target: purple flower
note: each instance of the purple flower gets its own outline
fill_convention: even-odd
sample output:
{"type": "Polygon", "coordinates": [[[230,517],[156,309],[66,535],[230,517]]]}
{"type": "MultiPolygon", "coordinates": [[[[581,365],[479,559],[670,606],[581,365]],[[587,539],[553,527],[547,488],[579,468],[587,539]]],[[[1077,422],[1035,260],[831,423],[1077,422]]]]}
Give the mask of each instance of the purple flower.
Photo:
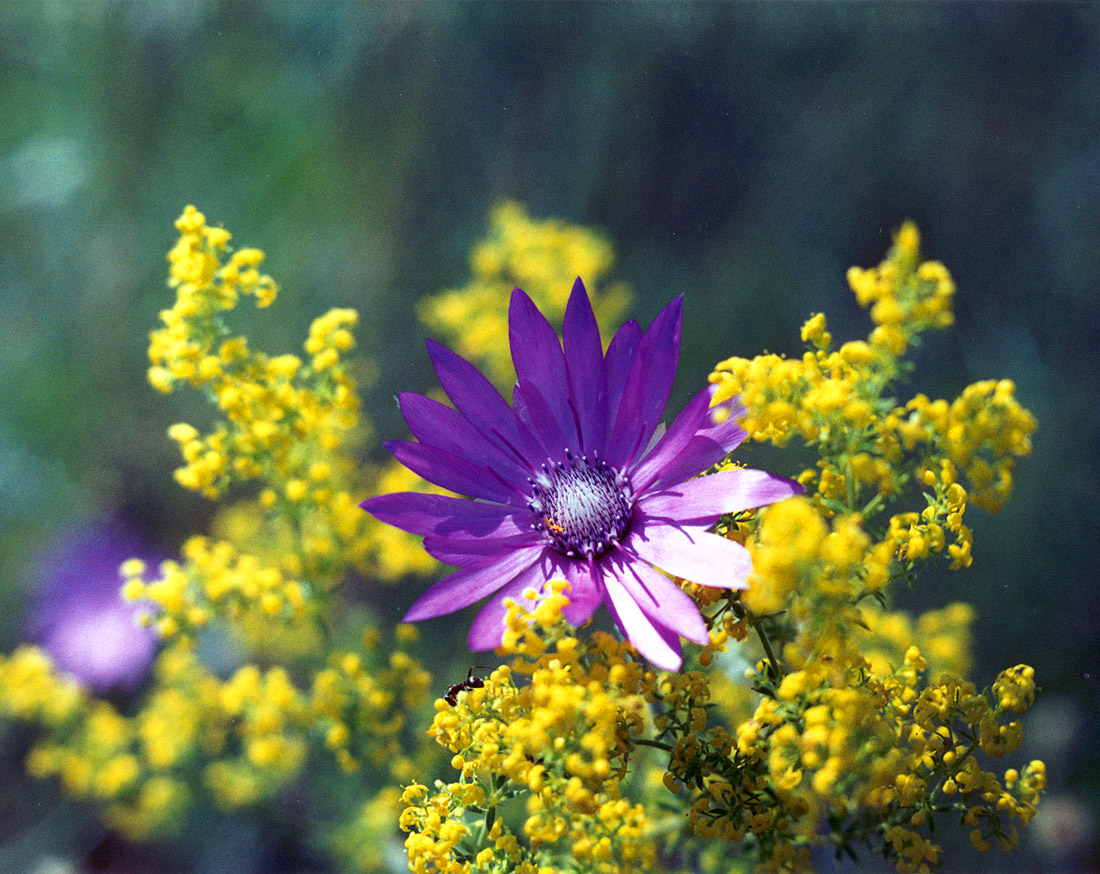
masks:
{"type": "Polygon", "coordinates": [[[140,540],[118,524],[98,523],[64,534],[52,548],[39,559],[27,629],[28,637],[47,651],[58,669],[75,677],[94,692],[134,689],[147,675],[156,650],[155,634],[135,621],[141,607],[121,599],[119,566],[133,556],[151,560],[150,550],[140,540]]]}
{"type": "Polygon", "coordinates": [[[429,481],[475,500],[420,493],[397,493],[370,498],[360,505],[383,522],[424,537],[424,548],[442,562],[461,568],[430,587],[409,609],[405,621],[420,621],[456,611],[496,593],[475,619],[467,640],[474,651],[500,646],[507,611],[503,601],[555,578],[570,584],[565,618],[579,626],[603,603],[627,638],[652,665],[675,670],[682,664],[679,636],[703,644],[709,637],[696,603],[660,570],[705,586],[745,589],[752,562],[744,546],[708,531],[722,514],[765,505],[804,491],[798,483],[759,470],[739,469],[691,478],[723,458],[746,437],[733,412],[721,423],[711,418],[711,387],[696,395],[659,439],[654,439],[672,387],[678,358],[682,317],[682,297],[670,302],[644,334],[633,320],[618,330],[605,355],[587,292],[578,278],[564,314],[563,342],[523,290],[514,290],[509,313],[509,337],[517,378],[511,408],[480,372],[455,353],[429,340],[428,350],[438,376],[455,409],[413,392],[400,395],[401,410],[417,441],[385,444],[400,462],[429,481]]]}

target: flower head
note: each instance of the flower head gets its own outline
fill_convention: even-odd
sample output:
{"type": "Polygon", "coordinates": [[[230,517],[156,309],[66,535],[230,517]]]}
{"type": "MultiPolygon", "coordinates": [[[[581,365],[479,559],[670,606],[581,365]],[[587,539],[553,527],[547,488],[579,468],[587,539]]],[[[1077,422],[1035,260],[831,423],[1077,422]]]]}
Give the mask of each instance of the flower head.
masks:
{"type": "Polygon", "coordinates": [[[62,535],[54,546],[39,559],[27,633],[47,651],[59,669],[76,677],[87,687],[99,693],[114,689],[133,690],[147,675],[156,651],[156,635],[136,621],[142,606],[122,600],[119,566],[137,554],[151,560],[150,550],[138,538],[119,525],[100,522],[62,535]]]}
{"type": "Polygon", "coordinates": [[[565,579],[570,587],[566,619],[579,626],[603,603],[627,638],[655,666],[675,670],[682,664],[679,636],[703,644],[709,639],[705,623],[693,600],[661,571],[707,586],[745,589],[752,562],[745,547],[708,531],[721,515],[764,505],[802,492],[800,484],[759,470],[735,469],[696,479],[695,475],[722,459],[745,438],[734,408],[719,422],[711,412],[712,386],[696,395],[663,434],[657,430],[673,384],[680,344],[682,297],[670,302],[644,333],[633,320],[617,331],[605,354],[585,286],[577,279],[565,313],[562,341],[522,289],[513,291],[509,314],[509,339],[517,377],[511,408],[479,371],[457,354],[428,340],[429,353],[441,384],[455,408],[410,392],[399,397],[402,412],[417,441],[385,444],[400,462],[429,481],[474,500],[421,493],[399,493],[369,498],[360,506],[384,522],[423,537],[427,552],[460,569],[431,586],[409,609],[405,621],[418,621],[451,613],[494,594],[472,624],[467,641],[473,650],[500,646],[507,616],[506,600],[554,579],[565,579]]]}

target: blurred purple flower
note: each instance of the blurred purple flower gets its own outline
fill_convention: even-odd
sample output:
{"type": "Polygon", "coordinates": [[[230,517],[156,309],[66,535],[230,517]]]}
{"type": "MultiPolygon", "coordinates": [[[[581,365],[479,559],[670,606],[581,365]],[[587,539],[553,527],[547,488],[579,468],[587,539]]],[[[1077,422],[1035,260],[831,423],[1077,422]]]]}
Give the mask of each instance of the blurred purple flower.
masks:
{"type": "Polygon", "coordinates": [[[155,634],[136,622],[140,606],[121,599],[119,566],[129,558],[140,558],[155,566],[157,560],[143,543],[119,524],[99,523],[63,534],[39,560],[28,619],[28,637],[47,651],[58,669],[75,677],[92,692],[133,689],[147,676],[155,651],[155,634]]]}
{"type": "Polygon", "coordinates": [[[403,393],[398,401],[416,441],[385,444],[400,462],[429,481],[476,500],[418,493],[399,493],[370,498],[360,506],[384,522],[424,537],[424,548],[441,561],[462,568],[434,584],[412,605],[404,620],[418,621],[454,612],[497,592],[476,618],[467,637],[472,650],[490,649],[502,643],[507,599],[556,578],[570,583],[565,618],[579,626],[603,603],[636,649],[658,668],[678,669],[682,662],[679,636],[705,644],[709,635],[695,602],[657,568],[704,586],[744,589],[751,567],[749,552],[741,545],[708,531],[722,514],[765,505],[804,491],[798,483],[760,471],[743,469],[692,478],[724,457],[745,438],[734,409],[723,422],[715,422],[710,409],[711,387],[696,394],[664,434],[657,435],[659,421],[670,394],[679,354],[683,298],[670,302],[644,334],[633,320],[620,328],[604,356],[599,331],[585,288],[578,278],[565,312],[563,342],[523,290],[514,290],[509,313],[510,344],[517,377],[511,409],[481,373],[455,353],[428,340],[429,353],[441,383],[456,410],[418,394],[403,393]]]}

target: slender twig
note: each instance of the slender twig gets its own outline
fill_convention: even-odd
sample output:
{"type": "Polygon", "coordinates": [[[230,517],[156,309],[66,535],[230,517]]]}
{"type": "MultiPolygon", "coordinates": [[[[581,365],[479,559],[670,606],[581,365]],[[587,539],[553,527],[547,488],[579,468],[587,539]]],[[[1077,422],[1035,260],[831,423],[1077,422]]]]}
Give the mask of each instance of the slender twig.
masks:
{"type": "Polygon", "coordinates": [[[779,664],[763,626],[762,620],[755,614],[752,611],[746,610],[746,614],[749,622],[758,635],[772,670],[773,679],[778,680],[781,674],[779,664]]]}
{"type": "Polygon", "coordinates": [[[322,637],[323,643],[326,650],[331,650],[334,643],[334,633],[326,617],[319,608],[312,612],[315,624],[322,637]]]}
{"type": "Polygon", "coordinates": [[[856,493],[855,483],[850,456],[846,459],[846,474],[847,506],[850,513],[855,511],[857,498],[856,493]]]}
{"type": "Polygon", "coordinates": [[[631,738],[631,743],[638,745],[647,746],[663,750],[667,752],[671,752],[673,747],[662,742],[641,738],[631,738]]]}

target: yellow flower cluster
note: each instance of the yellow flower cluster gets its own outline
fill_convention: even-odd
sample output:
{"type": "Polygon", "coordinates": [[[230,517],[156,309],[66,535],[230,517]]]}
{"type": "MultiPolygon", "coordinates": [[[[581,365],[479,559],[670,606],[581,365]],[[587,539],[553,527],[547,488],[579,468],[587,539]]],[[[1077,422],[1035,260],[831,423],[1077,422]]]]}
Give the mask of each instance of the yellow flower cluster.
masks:
{"type": "Polygon", "coordinates": [[[478,687],[462,692],[454,706],[440,698],[430,734],[454,754],[450,764],[459,772],[456,782],[438,784],[436,793],[416,782],[406,789],[401,825],[409,834],[406,844],[413,872],[512,872],[542,874],[563,870],[602,872],[640,872],[654,865],[656,851],[645,806],[625,799],[622,785],[636,736],[643,730],[646,692],[655,679],[628,646],[600,632],[583,641],[569,633],[561,618],[563,584],[552,584],[552,591],[528,612],[513,604],[505,649],[516,656],[513,667],[499,667],[478,687]],[[519,670],[530,674],[529,682],[520,686],[514,679],[519,670]],[[512,802],[522,794],[523,806],[512,802]]]}
{"type": "Polygon", "coordinates": [[[136,838],[177,829],[191,799],[204,792],[223,808],[232,809],[267,800],[300,774],[311,744],[329,749],[342,771],[358,771],[363,763],[392,779],[409,779],[411,766],[403,750],[408,741],[408,713],[426,701],[429,676],[401,649],[392,650],[385,665],[370,665],[360,653],[333,653],[305,690],[298,688],[282,666],[263,670],[248,663],[222,681],[208,671],[191,652],[178,648],[166,650],[158,659],[154,686],[134,716],[123,716],[107,702],[88,697],[72,680],[57,674],[40,650],[25,647],[0,661],[0,713],[40,723],[49,733],[29,754],[28,769],[37,777],[58,776],[68,794],[100,800],[109,824],[136,838]]]}
{"type": "Polygon", "coordinates": [[[617,281],[599,289],[612,269],[614,257],[610,243],[590,230],[558,220],[533,220],[519,203],[505,202],[493,208],[490,218],[490,235],[475,246],[470,259],[471,280],[464,288],[442,292],[419,303],[418,317],[432,330],[437,332],[455,351],[477,364],[499,386],[510,384],[514,376],[508,344],[508,304],[512,290],[517,286],[525,290],[551,322],[560,322],[575,278],[584,277],[598,321],[605,326],[616,324],[630,302],[630,289],[617,281]]]}
{"type": "MultiPolygon", "coordinates": [[[[1005,785],[978,764],[976,750],[998,757],[1014,751],[1023,736],[1018,722],[1004,723],[1005,709],[968,683],[945,673],[934,683],[924,684],[925,661],[917,647],[911,645],[899,666],[887,674],[875,674],[855,651],[828,653],[785,675],[775,690],[737,730],[737,750],[742,758],[759,764],[781,803],[775,815],[792,829],[788,842],[810,841],[822,816],[832,822],[857,819],[862,811],[872,811],[877,822],[886,823],[886,853],[896,857],[898,871],[926,871],[938,862],[941,850],[922,833],[933,815],[957,810],[967,821],[980,824],[983,839],[993,837],[1006,849],[1016,842],[1014,829],[1005,825],[1013,819],[1025,824],[1032,818],[1041,783],[1042,763],[1033,763],[1026,770],[1031,777],[1022,788],[1007,778],[1005,785]]],[[[710,804],[702,810],[712,821],[742,810],[710,804]]],[[[1001,674],[993,690],[1013,682],[1020,669],[1001,674]]],[[[1033,685],[1021,692],[1020,701],[1035,691],[1033,685]]]]}
{"type": "Polygon", "coordinates": [[[920,239],[918,230],[912,222],[905,222],[896,234],[890,257],[875,268],[865,269],[854,267],[849,269],[847,278],[860,306],[870,307],[870,315],[876,326],[869,339],[871,347],[895,358],[905,354],[915,335],[931,328],[945,328],[955,323],[952,308],[955,285],[946,268],[939,262],[920,262],[920,239]]]}
{"type": "MultiPolygon", "coordinates": [[[[755,571],[744,593],[683,584],[707,620],[710,642],[687,651],[683,673],[650,670],[629,644],[603,632],[580,633],[562,620],[569,587],[557,581],[511,605],[499,667],[436,701],[429,734],[423,732],[431,679],[411,653],[417,633],[408,625],[386,634],[366,607],[345,600],[343,585],[354,573],[388,581],[435,566],[412,538],[373,522],[355,506],[361,494],[430,488],[396,464],[358,472],[355,454],[366,433],[347,361],[356,314],[336,309],[314,321],[302,356],[255,353],[225,322],[243,294],[267,307],[277,295],[257,249],[229,250],[229,235],[189,207],[177,223],[180,239],[168,258],[176,301],[151,337],[151,382],[164,392],[186,384],[204,391],[221,416],[206,432],[182,422],[168,431],[184,455],[178,482],[212,498],[248,481],[254,496],[221,509],[208,536],[195,536],[148,583],[138,560],[123,565],[123,595],[144,605],[164,644],[147,689],[125,714],[56,672],[43,652],[27,646],[0,658],[0,716],[36,723],[43,730],[26,763],[34,776],[55,778],[74,797],[96,800],[110,825],[135,838],[178,828],[199,797],[228,809],[271,803],[292,781],[329,781],[315,796],[334,799],[310,836],[355,870],[381,871],[400,827],[412,872],[553,874],[576,871],[623,874],[661,867],[673,872],[809,871],[811,847],[825,844],[852,854],[867,845],[893,859],[900,872],[928,872],[943,856],[931,837],[936,820],[961,819],[978,850],[1010,848],[1035,814],[1046,776],[1041,761],[995,774],[985,762],[1017,751],[1036,691],[1034,670],[1019,664],[982,690],[966,679],[973,610],[959,603],[913,618],[888,606],[893,583],[916,583],[925,562],[941,560],[960,571],[972,562],[973,531],[962,521],[969,502],[995,510],[1010,494],[1014,460],[1028,452],[1035,423],[1006,380],[975,383],[953,401],[893,400],[896,380],[910,369],[901,357],[926,329],[950,326],[954,284],[943,265],[920,261],[917,229],[906,223],[882,265],[849,271],[849,284],[875,324],[868,338],[834,347],[824,314],[805,322],[802,358],[728,359],[714,369],[715,403],[740,395],[753,439],[806,444],[817,462],[800,474],[808,495],[720,520],[715,531],[748,547],[755,571]],[[242,642],[244,661],[218,673],[204,663],[194,642],[212,631],[242,642]]],[[[601,279],[613,263],[609,245],[589,232],[563,223],[533,221],[514,203],[495,210],[491,236],[474,250],[470,285],[425,301],[421,316],[502,381],[508,377],[505,313],[512,285],[524,286],[544,311],[560,318],[572,278],[601,279]]],[[[619,316],[628,292],[611,285],[596,301],[605,323],[619,316]]]]}
{"type": "Polygon", "coordinates": [[[402,823],[414,872],[633,870],[637,862],[608,838],[602,855],[588,855],[602,832],[587,819],[607,799],[638,804],[638,822],[662,858],[682,860],[683,870],[729,871],[749,851],[762,871],[810,870],[810,848],[825,841],[850,854],[866,843],[893,859],[900,872],[925,872],[939,864],[943,850],[930,839],[934,819],[946,813],[964,820],[978,849],[1014,844],[1015,826],[1031,820],[1045,777],[1038,761],[998,779],[978,758],[1014,752],[1023,736],[1018,714],[1034,700],[1034,674],[1024,665],[1005,672],[984,692],[962,678],[969,667],[971,608],[960,603],[913,618],[887,607],[891,583],[916,579],[923,563],[942,555],[955,570],[971,564],[972,530],[961,521],[971,495],[981,506],[996,506],[1009,495],[1013,459],[1027,453],[1034,423],[1007,381],[978,383],[952,403],[917,398],[900,406],[890,397],[896,380],[910,368],[900,357],[926,329],[950,325],[953,284],[943,265],[919,262],[917,230],[906,224],[882,266],[849,272],[850,285],[876,325],[868,339],[834,347],[823,314],[809,319],[802,332],[811,349],[798,361],[768,355],[722,362],[712,376],[718,403],[738,395],[747,408],[745,427],[754,438],[782,445],[795,437],[814,450],[819,462],[801,475],[809,494],[721,521],[716,531],[748,545],[755,566],[749,589],[739,594],[683,584],[703,610],[712,634],[692,668],[673,676],[643,670],[628,647],[597,632],[584,639],[556,624],[563,592],[558,588],[513,616],[501,653],[513,661],[450,705],[440,700],[432,734],[453,752],[456,782],[407,788],[402,823]],[[737,684],[733,649],[752,653],[743,685],[737,684]],[[667,766],[653,773],[654,750],[665,750],[667,766]]]}
{"type": "Polygon", "coordinates": [[[188,423],[174,424],[167,433],[178,445],[185,463],[174,475],[181,485],[216,499],[235,483],[257,480],[264,484],[259,500],[261,508],[280,519],[282,548],[271,552],[279,556],[280,572],[292,578],[305,574],[322,586],[332,585],[348,562],[369,571],[372,550],[363,515],[356,506],[356,465],[353,453],[367,433],[360,420],[357,387],[341,357],[355,346],[351,331],[359,318],[354,310],[334,309],[314,320],[304,345],[307,361],[292,353],[273,356],[251,350],[245,337],[234,335],[224,319],[244,294],[255,294],[259,305],[269,306],[277,295],[274,280],[258,272],[264,254],[255,248],[230,252],[228,231],[208,226],[202,213],[189,206],[177,222],[180,239],[169,255],[169,285],[176,289],[175,305],[159,314],[164,326],[150,335],[150,382],[166,393],[182,383],[202,389],[223,416],[205,435],[188,423]]]}
{"type": "Polygon", "coordinates": [[[754,439],[782,444],[796,435],[823,452],[823,470],[807,472],[806,479],[818,480],[821,497],[845,502],[850,510],[858,509],[854,499],[861,490],[890,497],[905,485],[898,468],[906,453],[918,453],[926,460],[925,471],[949,486],[954,482],[954,468],[943,474],[938,465],[947,460],[967,474],[972,489],[989,502],[1003,501],[1010,491],[1013,458],[1028,454],[1036,420],[1014,400],[1015,386],[1008,380],[980,382],[966,388],[955,402],[929,401],[923,394],[899,407],[884,392],[893,379],[910,369],[900,357],[924,330],[951,325],[954,285],[945,267],[937,262],[919,262],[919,236],[913,224],[903,225],[886,260],[874,269],[851,268],[847,278],[861,305],[869,306],[875,326],[867,340],[848,341],[835,350],[823,313],[814,315],[803,326],[802,339],[814,347],[797,360],[764,354],[753,359],[731,358],[718,364],[710,379],[717,386],[715,404],[738,396],[749,410],[743,425],[754,439]]]}
{"type": "Polygon", "coordinates": [[[900,663],[909,646],[916,646],[927,663],[929,676],[937,677],[944,672],[963,677],[969,673],[971,665],[971,626],[975,617],[974,608],[963,602],[955,602],[940,610],[929,610],[914,620],[908,613],[881,609],[876,603],[864,603],[861,607],[860,616],[866,632],[861,635],[861,653],[868,661],[870,670],[877,675],[888,675],[891,666],[900,663]]]}
{"type": "MultiPolygon", "coordinates": [[[[870,306],[875,328],[867,340],[849,341],[835,350],[822,313],[814,316],[803,326],[802,338],[813,346],[799,360],[764,354],[753,359],[732,358],[720,363],[711,375],[717,403],[738,395],[747,408],[745,427],[754,439],[782,445],[796,435],[820,454],[816,468],[803,471],[800,481],[816,488],[815,504],[824,516],[853,513],[857,524],[913,485],[933,490],[920,512],[902,512],[892,517],[863,572],[863,584],[872,591],[885,585],[884,564],[901,559],[900,573],[910,573],[913,563],[931,554],[947,554],[954,570],[971,564],[972,530],[961,521],[969,500],[987,509],[997,509],[1010,494],[1015,458],[1029,453],[1035,418],[1016,401],[1011,380],[989,381],[969,385],[953,403],[920,395],[900,406],[887,393],[895,378],[909,369],[899,356],[916,340],[919,331],[951,324],[953,284],[944,266],[936,262],[919,262],[919,237],[913,225],[903,225],[886,260],[873,270],[851,269],[848,279],[861,305],[870,306]]],[[[763,574],[782,586],[790,574],[763,574]]]]}
{"type": "MultiPolygon", "coordinates": [[[[430,675],[402,648],[392,650],[383,663],[370,663],[357,652],[337,652],[329,655],[327,667],[315,673],[308,701],[309,721],[315,731],[323,735],[325,746],[332,751],[340,767],[347,772],[358,771],[364,763],[375,769],[387,770],[397,779],[408,779],[412,766],[402,746],[409,723],[408,714],[429,699],[430,675]]],[[[363,648],[365,652],[384,652],[377,631],[370,630],[364,634],[363,648]]],[[[417,641],[416,629],[402,625],[397,631],[397,642],[403,646],[417,641]]]]}
{"type": "Polygon", "coordinates": [[[44,734],[29,756],[28,767],[37,777],[57,777],[68,794],[99,801],[107,823],[136,839],[180,828],[194,800],[206,797],[225,810],[270,803],[290,782],[301,779],[307,758],[331,779],[367,778],[358,811],[340,811],[317,824],[317,839],[367,871],[381,870],[384,856],[364,857],[363,824],[386,816],[395,835],[398,793],[384,785],[413,775],[411,715],[428,704],[430,677],[408,650],[417,637],[412,627],[382,635],[369,612],[342,601],[342,587],[352,571],[393,578],[425,566],[420,548],[398,557],[388,529],[373,525],[356,505],[365,486],[356,454],[368,430],[360,419],[357,389],[343,356],[354,347],[355,311],[334,309],[312,322],[303,357],[257,353],[225,321],[243,296],[252,295],[263,308],[275,301],[276,284],[259,270],[264,255],[257,249],[230,250],[228,231],[208,226],[201,213],[189,206],[176,224],[181,238],[169,255],[169,282],[176,300],[150,338],[150,381],[163,392],[188,385],[203,391],[220,416],[205,433],[185,422],[168,429],[184,458],[176,481],[214,499],[236,484],[258,480],[257,495],[221,509],[210,536],[190,537],[177,560],[162,562],[154,579],[146,582],[143,562],[128,560],[121,569],[123,596],[142,605],[164,644],[146,691],[126,716],[56,672],[43,652],[28,647],[0,659],[0,714],[38,723],[44,734]],[[247,660],[224,677],[213,672],[197,654],[196,638],[210,629],[215,637],[238,642],[247,660]]]}
{"type": "MultiPolygon", "coordinates": [[[[1003,783],[976,763],[977,750],[997,757],[1012,751],[1019,736],[1018,722],[1003,723],[1005,713],[1023,711],[1034,695],[1033,673],[1023,666],[1001,674],[991,692],[976,693],[973,686],[948,674],[925,686],[926,660],[911,645],[897,667],[877,676],[854,647],[839,646],[778,677],[758,669],[753,676],[757,690],[768,692],[750,717],[733,721],[711,698],[712,678],[700,669],[667,676],[644,669],[628,645],[597,632],[582,640],[561,623],[564,584],[553,584],[549,595],[512,609],[510,631],[500,652],[513,661],[459,694],[454,706],[440,698],[431,734],[452,752],[457,779],[431,789],[417,782],[406,788],[401,821],[413,872],[545,872],[561,870],[636,871],[674,838],[678,855],[698,861],[705,870],[724,870],[749,845],[766,871],[810,870],[809,846],[820,839],[820,822],[864,824],[830,836],[845,848],[876,833],[901,872],[927,871],[939,861],[941,850],[921,831],[935,812],[958,810],[974,828],[976,845],[994,840],[1006,849],[1016,840],[1011,821],[1029,822],[1044,781],[1041,762],[1007,774],[1003,783]],[[668,763],[662,779],[639,782],[630,774],[650,774],[645,754],[667,749],[668,763]],[[662,790],[683,799],[686,823],[679,827],[662,790]],[[624,832],[633,836],[634,846],[620,846],[614,838],[624,832]],[[729,857],[714,851],[714,842],[732,847],[729,857]],[[515,682],[519,671],[531,675],[526,685],[515,682]]],[[[918,622],[931,641],[970,619],[968,608],[957,605],[918,622]]],[[[740,608],[741,619],[759,620],[740,608]]]]}
{"type": "MultiPolygon", "coordinates": [[[[94,699],[79,691],[72,680],[56,673],[46,657],[37,649],[23,648],[0,662],[0,712],[9,711],[14,702],[24,701],[21,718],[37,721],[48,729],[47,737],[31,749],[27,762],[28,771],[39,779],[56,775],[69,795],[96,799],[103,805],[105,819],[114,827],[137,838],[152,834],[172,823],[189,804],[192,787],[179,776],[178,765],[203,736],[203,742],[218,744],[224,736],[224,724],[200,723],[196,695],[208,691],[192,685],[164,688],[152,697],[138,718],[123,717],[106,701],[94,699]],[[51,699],[69,703],[62,719],[51,699]],[[38,714],[26,709],[30,697],[37,698],[38,714]]],[[[179,661],[162,657],[159,673],[167,679],[175,679],[179,661]]]]}
{"type": "Polygon", "coordinates": [[[906,405],[907,416],[891,422],[907,450],[911,450],[921,443],[942,446],[946,460],[964,471],[971,486],[972,500],[986,510],[998,510],[1011,493],[1014,458],[1031,453],[1030,437],[1036,426],[1035,418],[1014,399],[1015,387],[1011,380],[986,380],[967,386],[959,397],[949,404],[944,401],[931,401],[919,394],[906,405]]]}
{"type": "Polygon", "coordinates": [[[74,680],[57,677],[47,655],[36,647],[22,646],[4,658],[2,674],[4,693],[0,700],[0,714],[28,721],[38,722],[49,728],[62,726],[79,713],[86,700],[85,693],[74,680]]]}
{"type": "Polygon", "coordinates": [[[191,537],[182,548],[183,563],[165,560],[160,567],[160,578],[147,585],[143,580],[144,566],[139,563],[128,565],[122,593],[130,601],[146,600],[157,606],[155,619],[150,617],[161,637],[167,639],[182,632],[190,636],[207,625],[215,614],[239,622],[251,611],[257,611],[269,617],[291,622],[304,618],[308,592],[302,583],[285,579],[278,567],[264,567],[255,556],[239,553],[231,543],[202,537],[191,537]]]}
{"type": "MultiPolygon", "coordinates": [[[[351,330],[359,318],[353,310],[334,309],[314,320],[304,345],[306,360],[291,354],[272,356],[250,350],[247,339],[233,334],[224,319],[244,294],[254,294],[264,307],[275,300],[276,283],[258,271],[264,255],[257,249],[229,250],[229,232],[208,226],[202,213],[189,206],[177,222],[180,239],[169,255],[169,285],[176,289],[176,305],[160,314],[164,327],[150,334],[151,382],[165,392],[183,382],[202,389],[223,416],[206,435],[188,423],[174,424],[167,433],[179,446],[186,464],[175,472],[180,484],[215,499],[234,484],[258,479],[263,486],[255,501],[242,501],[222,513],[215,525],[225,532],[222,540],[194,537],[183,548],[182,562],[165,562],[156,581],[143,584],[140,567],[127,574],[126,597],[148,601],[156,608],[151,620],[163,637],[189,636],[215,619],[228,618],[260,647],[270,640],[273,625],[285,639],[292,628],[303,629],[302,619],[324,625],[328,591],[342,584],[349,566],[388,580],[431,568],[432,562],[413,539],[371,519],[357,508],[363,478],[354,453],[369,430],[360,420],[357,389],[342,356],[355,346],[351,330]]],[[[374,472],[380,489],[391,486],[387,480],[401,475],[392,468],[374,472]]]]}
{"type": "Polygon", "coordinates": [[[315,441],[329,452],[341,445],[357,418],[358,395],[340,365],[339,355],[355,346],[349,328],[355,325],[358,315],[352,310],[333,310],[315,321],[305,346],[312,363],[306,366],[297,355],[269,356],[251,351],[245,338],[232,335],[222,316],[236,307],[241,295],[255,295],[258,307],[273,304],[278,288],[270,277],[258,271],[264,254],[255,248],[229,252],[229,232],[207,226],[203,214],[189,206],[176,224],[182,237],[169,254],[169,285],[177,290],[175,305],[159,314],[164,327],[150,334],[150,382],[165,393],[181,382],[205,389],[227,418],[205,438],[189,425],[175,426],[169,434],[180,446],[187,464],[175,474],[183,486],[217,497],[233,479],[259,478],[269,466],[287,482],[294,478],[306,445],[315,441]]]}

